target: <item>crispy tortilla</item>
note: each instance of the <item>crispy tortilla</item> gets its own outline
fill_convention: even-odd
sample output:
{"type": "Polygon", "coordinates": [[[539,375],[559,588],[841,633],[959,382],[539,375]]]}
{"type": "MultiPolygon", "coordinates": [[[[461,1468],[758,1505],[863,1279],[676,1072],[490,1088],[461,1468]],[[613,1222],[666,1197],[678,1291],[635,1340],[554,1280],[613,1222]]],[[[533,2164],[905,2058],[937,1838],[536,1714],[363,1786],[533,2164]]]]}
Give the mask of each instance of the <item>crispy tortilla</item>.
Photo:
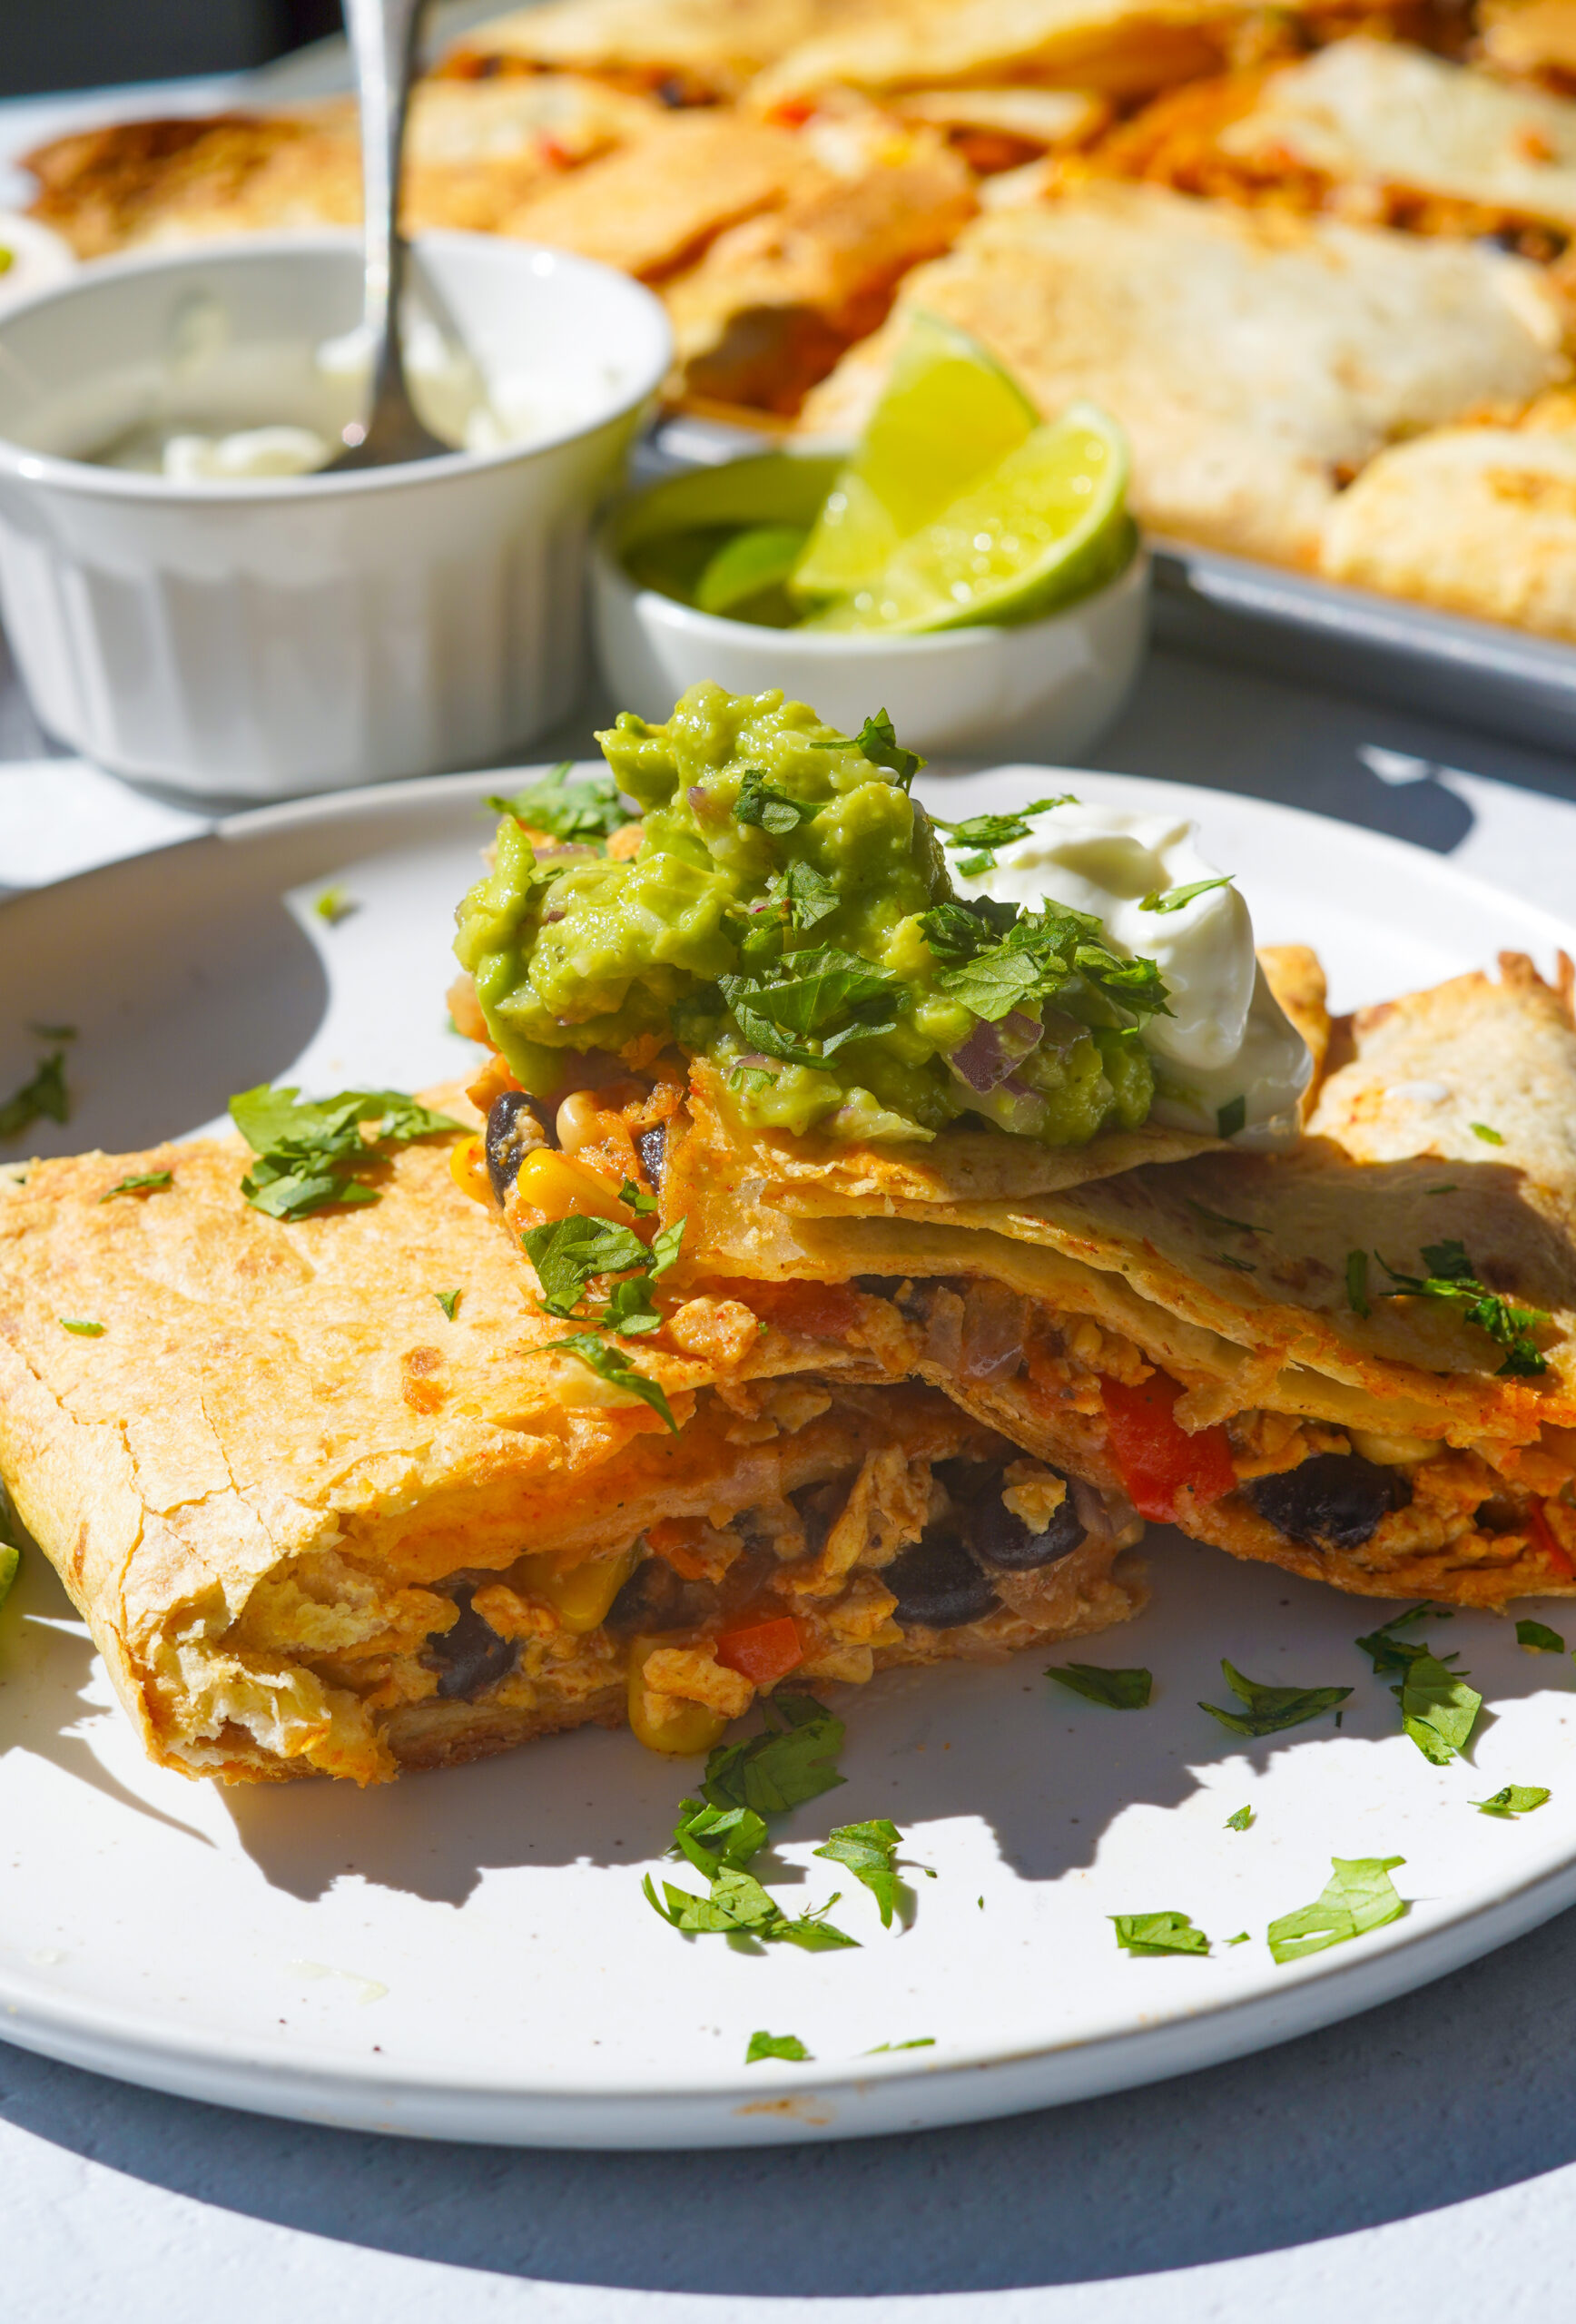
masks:
{"type": "Polygon", "coordinates": [[[860,0],[549,0],[549,5],[522,8],[477,26],[446,55],[441,69],[447,74],[475,75],[562,70],[590,74],[629,88],[660,90],[666,101],[677,103],[708,103],[735,96],[759,69],[823,29],[860,13],[860,0]]]}
{"type": "Polygon", "coordinates": [[[928,1528],[972,1524],[970,1493],[1005,1492],[1014,1452],[944,1399],[891,1376],[822,1297],[762,1316],[738,1299],[701,1290],[672,1303],[661,1333],[626,1345],[640,1372],[664,1387],[682,1433],[674,1437],[652,1408],[550,1345],[574,1327],[532,1312],[519,1258],[453,1180],[448,1143],[409,1147],[380,1170],[381,1200],[282,1225],[245,1206],[237,1187],[250,1157],[228,1139],[47,1162],[0,1173],[0,1477],[87,1621],[151,1756],[187,1774],[251,1781],[321,1771],[369,1782],[411,1766],[450,1764],[589,1719],[619,1723],[637,1672],[646,1725],[697,1705],[725,1717],[746,1709],[754,1687],[715,1654],[729,1622],[792,1614],[804,1679],[859,1681],[887,1664],[1002,1652],[1120,1619],[1139,1602],[1139,1584],[1112,1569],[1138,1530],[1120,1496],[1088,1495],[1089,1526],[1073,1552],[1042,1571],[1000,1576],[984,1611],[941,1629],[899,1620],[880,1571],[928,1528]],[[587,1575],[595,1609],[572,1619],[557,1582],[587,1575]],[[125,1177],[168,1171],[168,1187],[104,1198],[125,1177]]]}
{"type": "Polygon", "coordinates": [[[932,311],[981,337],[1049,417],[1084,396],[1116,414],[1132,440],[1134,511],[1157,528],[1231,550],[1312,566],[1339,485],[1387,441],[1498,399],[1512,407],[1566,372],[1557,295],[1531,263],[1487,249],[1275,212],[1189,201],[1155,186],[1093,183],[1056,202],[991,210],[966,229],[949,255],[910,275],[883,330],[854,349],[805,403],[803,433],[851,439],[863,426],[911,312],[932,311]]]}
{"type": "Polygon", "coordinates": [[[1126,1173],[1027,1203],[995,1197],[936,1205],[895,1193],[882,1220],[835,1191],[757,1187],[713,1189],[703,1116],[691,1150],[676,1140],[671,1204],[690,1206],[691,1249],[718,1274],[852,1280],[890,1308],[889,1364],[935,1383],[1035,1452],[1108,1484],[1123,1481],[1102,1402],[1108,1379],[1136,1386],[1157,1368],[1183,1389],[1175,1417],[1188,1435],[1223,1430],[1237,1486],[1207,1498],[1179,1488],[1168,1514],[1196,1537],[1378,1595],[1418,1590],[1488,1604],[1532,1590],[1576,1588],[1576,1060],[1567,963],[1554,990],[1520,956],[1506,956],[1499,982],[1475,975],[1360,1015],[1345,1034],[1352,1053],[1325,1081],[1302,1146],[1275,1157],[1227,1151],[1126,1173]],[[1254,1502],[1255,1481],[1352,1454],[1404,1478],[1407,1498],[1355,1540],[1303,1539],[1281,1531],[1254,1502]],[[1454,1244],[1487,1290],[1548,1316],[1529,1329],[1548,1369],[1521,1372],[1457,1300],[1389,1294],[1398,1275],[1439,1275],[1454,1244]]]}

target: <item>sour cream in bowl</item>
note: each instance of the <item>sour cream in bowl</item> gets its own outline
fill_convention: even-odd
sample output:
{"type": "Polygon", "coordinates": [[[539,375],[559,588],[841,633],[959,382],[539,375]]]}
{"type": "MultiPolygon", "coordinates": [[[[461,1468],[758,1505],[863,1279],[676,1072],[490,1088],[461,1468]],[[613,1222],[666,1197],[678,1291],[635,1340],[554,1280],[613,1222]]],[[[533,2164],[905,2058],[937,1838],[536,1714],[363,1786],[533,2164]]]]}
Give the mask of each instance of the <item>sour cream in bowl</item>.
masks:
{"type": "Polygon", "coordinates": [[[964,898],[987,896],[1036,911],[1049,901],[1098,918],[1110,949],[1125,958],[1144,956],[1157,961],[1167,990],[1170,1014],[1148,1018],[1141,1036],[1155,1068],[1156,1096],[1149,1119],[1163,1126],[1229,1137],[1239,1146],[1266,1150],[1290,1142],[1297,1132],[1299,1102],[1313,1075],[1312,1054],[1278,1004],[1256,960],[1251,912],[1230,879],[1199,852],[1195,822],[1068,801],[1034,816],[1029,835],[992,849],[994,867],[964,872],[970,855],[948,850],[955,886],[964,898]]]}

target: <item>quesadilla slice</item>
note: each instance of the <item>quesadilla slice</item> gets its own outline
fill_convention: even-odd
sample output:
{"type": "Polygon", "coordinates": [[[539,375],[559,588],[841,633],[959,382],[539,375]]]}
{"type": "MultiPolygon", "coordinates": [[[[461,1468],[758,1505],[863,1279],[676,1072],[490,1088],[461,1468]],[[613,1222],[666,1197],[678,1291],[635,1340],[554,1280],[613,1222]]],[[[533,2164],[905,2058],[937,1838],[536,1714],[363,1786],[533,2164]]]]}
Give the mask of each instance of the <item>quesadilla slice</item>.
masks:
{"type": "Polygon", "coordinates": [[[906,277],[887,326],[852,349],[805,401],[803,434],[852,441],[863,428],[914,313],[934,314],[980,339],[1047,418],[1086,397],[1119,420],[1131,443],[1133,513],[1157,529],[1236,552],[1314,566],[1338,489],[1390,440],[1496,404],[1512,410],[1566,373],[1562,303],[1541,269],[1487,247],[1180,196],[1158,186],[1094,182],[1056,201],[991,210],[966,228],[950,253],[906,277]]]}
{"type": "MultiPolygon", "coordinates": [[[[858,1683],[889,1664],[1002,1652],[1101,1627],[1137,1610],[1143,1592],[1118,1558],[1142,1530],[1125,1497],[1068,1482],[930,1389],[901,1384],[847,1331],[846,1302],[812,1287],[761,1298],[665,1288],[622,1265],[655,1308],[647,1324],[625,1301],[620,1333],[564,1322],[534,1307],[519,1258],[454,1182],[454,1137],[418,1115],[402,1152],[366,1143],[314,1185],[309,1138],[250,1154],[237,1140],[202,1140],[130,1156],[87,1155],[0,1171],[0,1479],[81,1610],[151,1757],[188,1775],[256,1781],[322,1771],[364,1783],[473,1758],[588,1720],[629,1724],[653,1749],[695,1752],[782,1678],[858,1683]]],[[[251,1093],[289,1114],[291,1093],[251,1093]]]]}
{"type": "Polygon", "coordinates": [[[1530,1591],[1576,1591],[1576,1051],[1568,962],[1552,989],[1519,956],[1505,956],[1499,982],[1476,974],[1361,1014],[1344,1033],[1350,1051],[1325,1080],[1302,1144],[1282,1154],[1219,1153],[1114,1177],[1040,1200],[919,1204],[899,1197],[882,1221],[821,1196],[813,1213],[745,1183],[714,1189],[704,1122],[693,1155],[677,1143],[667,1201],[687,1216],[690,1250],[717,1269],[848,1283],[885,1308],[888,1364],[939,1385],[1039,1456],[1127,1492],[1141,1512],[1229,1551],[1363,1593],[1496,1605],[1530,1591]]]}
{"type": "Polygon", "coordinates": [[[448,52],[439,69],[446,74],[477,77],[562,72],[590,74],[617,86],[656,93],[672,106],[714,103],[736,96],[761,68],[824,28],[862,14],[862,0],[550,0],[497,16],[473,28],[448,52]]]}

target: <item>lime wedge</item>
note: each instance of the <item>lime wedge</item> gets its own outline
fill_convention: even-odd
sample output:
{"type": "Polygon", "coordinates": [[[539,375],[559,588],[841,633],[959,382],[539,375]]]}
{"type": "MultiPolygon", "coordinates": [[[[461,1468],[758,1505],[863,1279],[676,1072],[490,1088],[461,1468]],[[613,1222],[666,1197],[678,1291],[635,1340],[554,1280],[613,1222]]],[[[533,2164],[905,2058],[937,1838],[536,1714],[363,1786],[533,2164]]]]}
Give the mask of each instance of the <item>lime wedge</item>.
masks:
{"type": "Polygon", "coordinates": [[[727,615],[785,581],[805,540],[804,526],[759,524],[734,533],[709,559],[694,586],[694,603],[699,610],[714,615],[727,615]]]}
{"type": "Polygon", "coordinates": [[[895,548],[880,575],[802,625],[819,630],[915,632],[986,624],[1018,624],[1043,615],[1098,589],[1120,573],[1132,556],[1138,536],[1124,505],[1129,462],[1125,439],[1115,422],[1092,405],[1079,403],[1053,422],[1039,427],[934,518],[895,548]]]}
{"type": "Polygon", "coordinates": [[[792,577],[793,594],[806,600],[853,593],[883,568],[900,542],[943,511],[971,482],[1027,438],[1039,416],[1021,390],[982,345],[967,333],[930,316],[918,315],[901,346],[884,390],[855,453],[836,478],[792,577]]]}

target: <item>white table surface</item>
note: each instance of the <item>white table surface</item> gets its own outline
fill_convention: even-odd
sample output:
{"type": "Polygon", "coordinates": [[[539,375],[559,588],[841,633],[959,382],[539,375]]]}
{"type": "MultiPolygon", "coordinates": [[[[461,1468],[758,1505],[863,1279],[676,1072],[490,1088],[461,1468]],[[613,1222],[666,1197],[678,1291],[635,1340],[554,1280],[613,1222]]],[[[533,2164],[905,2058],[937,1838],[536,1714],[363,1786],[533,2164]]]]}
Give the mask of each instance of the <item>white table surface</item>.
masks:
{"type": "MultiPolygon", "coordinates": [[[[996,2324],[1349,2324],[1426,2312],[1433,2324],[1544,2324],[1568,2311],[1576,2215],[1576,1913],[1396,2004],[1255,2058],[1126,2095],[993,2124],[884,2141],[728,2154],[625,2156],[443,2147],[271,2122],[139,2092],[0,2044],[0,2312],[21,2324],[273,2324],[291,2314],[403,2324],[456,2316],[528,2324],[734,2324],[734,2319],[970,2319],[996,2324]]],[[[1096,763],[1272,796],[1413,840],[1512,891],[1576,917],[1576,763],[1353,700],[1160,655],[1096,763]]],[[[0,643],[0,897],[204,829],[210,812],[149,796],[52,749],[15,685],[0,643]]],[[[0,159],[83,118],[231,102],[260,85],[212,83],[0,106],[0,159]]],[[[340,85],[342,69],[328,49],[281,68],[279,95],[340,85]]],[[[589,754],[595,704],[539,747],[589,754]]]]}

